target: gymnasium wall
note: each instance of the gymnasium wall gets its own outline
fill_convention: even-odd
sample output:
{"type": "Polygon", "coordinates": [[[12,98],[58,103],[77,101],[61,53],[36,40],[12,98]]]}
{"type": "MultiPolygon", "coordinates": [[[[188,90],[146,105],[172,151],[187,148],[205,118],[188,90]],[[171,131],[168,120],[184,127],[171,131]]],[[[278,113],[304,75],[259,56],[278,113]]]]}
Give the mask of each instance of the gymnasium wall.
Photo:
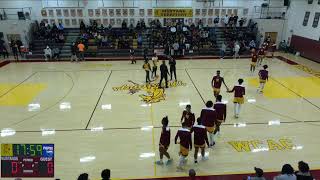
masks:
{"type": "Polygon", "coordinates": [[[301,56],[312,60],[317,62],[320,63],[320,41],[318,41],[314,40],[299,36],[293,35],[291,41],[291,46],[292,46],[299,52],[301,56]]]}
{"type": "Polygon", "coordinates": [[[286,30],[286,35],[285,39],[287,40],[293,35],[295,35],[307,38],[314,40],[319,40],[320,36],[320,22],[317,28],[312,27],[313,19],[314,21],[315,12],[320,12],[320,5],[318,4],[318,0],[313,0],[313,4],[309,4],[308,5],[307,0],[291,0],[291,4],[287,15],[288,22],[286,30]],[[302,26],[305,14],[306,11],[310,11],[310,15],[309,20],[307,26],[302,26]]]}

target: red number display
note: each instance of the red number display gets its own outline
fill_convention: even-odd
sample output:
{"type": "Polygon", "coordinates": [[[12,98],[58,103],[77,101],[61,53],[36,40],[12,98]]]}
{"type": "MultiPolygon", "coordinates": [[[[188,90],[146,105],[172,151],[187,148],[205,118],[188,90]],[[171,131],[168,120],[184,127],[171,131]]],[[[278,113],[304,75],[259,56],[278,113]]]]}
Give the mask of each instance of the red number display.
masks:
{"type": "Polygon", "coordinates": [[[53,174],[54,169],[53,164],[53,162],[48,162],[47,165],[47,170],[48,174],[53,174]]]}
{"type": "Polygon", "coordinates": [[[18,163],[16,162],[11,162],[11,166],[12,166],[11,170],[12,174],[17,174],[18,172],[18,163]]]}

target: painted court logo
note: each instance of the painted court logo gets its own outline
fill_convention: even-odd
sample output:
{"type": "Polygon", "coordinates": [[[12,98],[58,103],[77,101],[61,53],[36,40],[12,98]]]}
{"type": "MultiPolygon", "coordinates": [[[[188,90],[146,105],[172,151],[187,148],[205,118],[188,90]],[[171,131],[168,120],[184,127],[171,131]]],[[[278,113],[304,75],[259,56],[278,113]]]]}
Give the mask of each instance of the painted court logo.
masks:
{"type": "MultiPolygon", "coordinates": [[[[163,88],[159,88],[157,83],[145,84],[138,84],[134,82],[129,80],[128,82],[131,84],[125,84],[121,86],[117,87],[112,87],[113,91],[128,91],[128,94],[132,95],[137,93],[141,91],[143,91],[143,94],[139,94],[139,96],[143,102],[148,103],[157,103],[166,99],[165,89],[163,88]]],[[[186,86],[186,83],[185,83],[181,81],[175,81],[171,82],[168,82],[169,89],[170,88],[172,88],[182,86],[186,86]]]]}

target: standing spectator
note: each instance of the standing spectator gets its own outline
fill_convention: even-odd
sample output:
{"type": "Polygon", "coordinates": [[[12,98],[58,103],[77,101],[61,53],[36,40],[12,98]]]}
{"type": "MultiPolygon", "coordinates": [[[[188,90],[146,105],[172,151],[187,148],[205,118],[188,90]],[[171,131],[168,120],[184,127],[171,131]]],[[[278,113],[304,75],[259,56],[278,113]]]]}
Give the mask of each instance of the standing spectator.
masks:
{"type": "Polygon", "coordinates": [[[18,46],[15,41],[12,40],[10,45],[11,47],[12,52],[14,57],[14,59],[18,61],[19,60],[18,51],[18,46]]]}
{"type": "Polygon", "coordinates": [[[239,52],[240,48],[240,45],[237,43],[235,43],[234,48],[234,58],[237,59],[237,57],[240,58],[239,52]]]}
{"type": "Polygon", "coordinates": [[[85,46],[84,45],[81,40],[80,43],[76,46],[78,47],[79,57],[80,61],[83,60],[84,61],[85,60],[84,57],[85,46]]]}
{"type": "Polygon", "coordinates": [[[263,170],[259,168],[256,168],[255,166],[254,171],[255,169],[255,175],[257,176],[253,177],[250,177],[250,176],[246,179],[249,180],[266,180],[264,176],[263,178],[263,170]]]}
{"type": "Polygon", "coordinates": [[[233,23],[235,27],[237,26],[238,18],[238,16],[236,14],[233,18],[234,22],[235,23],[233,23]]]}
{"type": "Polygon", "coordinates": [[[154,55],[152,58],[153,67],[152,70],[152,77],[155,78],[157,77],[157,73],[158,61],[158,57],[155,52],[154,55]]]}
{"type": "Polygon", "coordinates": [[[297,178],[295,174],[294,175],[294,170],[292,166],[290,164],[287,164],[283,165],[281,172],[281,174],[273,178],[275,179],[272,180],[297,180],[297,178]]]}
{"type": "Polygon", "coordinates": [[[174,51],[174,55],[177,56],[178,54],[179,47],[179,43],[177,42],[175,42],[172,46],[174,51]]]}
{"type": "Polygon", "coordinates": [[[83,21],[81,21],[80,26],[80,33],[82,33],[86,31],[86,27],[83,21]]]}
{"type": "Polygon", "coordinates": [[[148,61],[149,60],[145,60],[144,64],[143,65],[143,69],[145,70],[146,74],[146,83],[150,83],[151,82],[150,77],[150,73],[151,67],[148,61]]]}
{"type": "Polygon", "coordinates": [[[226,46],[225,42],[223,42],[221,48],[220,53],[221,59],[223,59],[225,55],[226,50],[226,46]]]}
{"type": "Polygon", "coordinates": [[[17,41],[16,39],[16,42],[19,54],[21,55],[19,56],[22,56],[21,49],[21,48],[23,45],[22,41],[18,39],[17,41]]]}
{"type": "Polygon", "coordinates": [[[229,21],[229,18],[227,14],[224,19],[224,26],[227,26],[229,21]]]}
{"type": "Polygon", "coordinates": [[[47,46],[44,50],[45,61],[48,61],[48,58],[50,60],[52,56],[52,52],[49,46],[47,46]]]}
{"type": "Polygon", "coordinates": [[[146,47],[143,52],[144,60],[147,61],[148,51],[148,49],[146,47]]]}
{"type": "Polygon", "coordinates": [[[133,48],[130,48],[129,54],[130,53],[131,64],[136,64],[136,61],[134,55],[135,52],[133,48]]]}
{"type": "Polygon", "coordinates": [[[71,47],[71,54],[72,52],[71,57],[71,61],[72,63],[75,59],[76,63],[78,61],[77,54],[77,47],[75,43],[73,43],[71,47]]]}
{"type": "Polygon", "coordinates": [[[177,80],[176,73],[176,60],[174,58],[170,57],[169,58],[170,72],[170,80],[172,80],[172,76],[174,73],[175,81],[177,80]]]}
{"type": "Polygon", "coordinates": [[[110,173],[111,175],[110,169],[105,169],[101,172],[101,176],[102,180],[110,180],[110,173]]]}
{"type": "Polygon", "coordinates": [[[165,79],[165,84],[167,89],[168,87],[168,79],[167,74],[168,76],[169,72],[164,60],[162,61],[162,65],[160,65],[160,72],[161,78],[159,84],[159,88],[163,87],[162,86],[162,80],[165,79]]]}
{"type": "Polygon", "coordinates": [[[295,172],[297,179],[298,180],[313,180],[313,178],[309,170],[310,170],[309,167],[310,166],[306,163],[302,161],[301,160],[298,164],[298,167],[299,171],[295,172]]]}
{"type": "Polygon", "coordinates": [[[0,54],[2,54],[4,59],[7,58],[9,58],[9,54],[5,46],[3,45],[1,46],[0,47],[0,54]]]}

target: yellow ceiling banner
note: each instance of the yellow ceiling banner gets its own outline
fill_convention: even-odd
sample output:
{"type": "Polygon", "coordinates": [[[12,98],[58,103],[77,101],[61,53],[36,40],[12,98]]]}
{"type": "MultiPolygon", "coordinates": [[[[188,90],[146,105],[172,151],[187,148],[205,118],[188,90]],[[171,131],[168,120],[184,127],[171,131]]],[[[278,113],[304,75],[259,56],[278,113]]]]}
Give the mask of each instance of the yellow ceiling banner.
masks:
{"type": "Polygon", "coordinates": [[[193,9],[155,9],[154,12],[154,16],[157,17],[193,17],[193,9]]]}

